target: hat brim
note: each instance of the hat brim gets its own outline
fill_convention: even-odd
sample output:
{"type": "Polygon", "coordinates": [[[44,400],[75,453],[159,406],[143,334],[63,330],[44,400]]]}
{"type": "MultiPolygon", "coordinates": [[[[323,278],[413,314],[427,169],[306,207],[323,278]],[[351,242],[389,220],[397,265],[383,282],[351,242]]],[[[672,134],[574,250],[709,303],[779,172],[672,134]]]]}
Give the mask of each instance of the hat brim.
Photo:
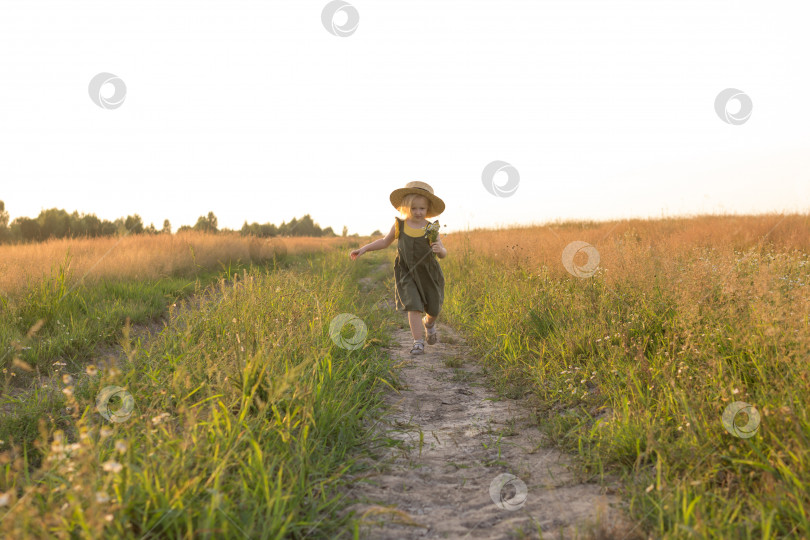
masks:
{"type": "Polygon", "coordinates": [[[431,201],[432,212],[429,212],[426,218],[434,217],[439,215],[445,210],[445,203],[441,198],[422,189],[416,188],[400,188],[393,191],[390,195],[389,199],[394,208],[398,209],[405,195],[413,193],[422,196],[431,201]]]}

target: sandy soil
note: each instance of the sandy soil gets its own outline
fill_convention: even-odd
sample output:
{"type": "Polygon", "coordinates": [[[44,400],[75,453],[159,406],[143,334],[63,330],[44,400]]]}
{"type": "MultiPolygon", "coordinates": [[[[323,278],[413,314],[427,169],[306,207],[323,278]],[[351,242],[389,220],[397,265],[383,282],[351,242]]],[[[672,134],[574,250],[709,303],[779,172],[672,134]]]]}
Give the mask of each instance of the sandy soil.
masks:
{"type": "MultiPolygon", "coordinates": [[[[570,458],[553,449],[531,421],[531,413],[522,401],[501,399],[487,389],[484,377],[460,335],[438,318],[439,343],[425,346],[425,355],[410,356],[412,340],[405,315],[396,336],[399,345],[388,352],[400,366],[401,391],[388,390],[384,399],[391,409],[383,418],[367,419],[367,425],[379,435],[397,440],[400,446],[374,450],[375,459],[359,458],[371,471],[353,477],[347,494],[355,503],[346,510],[362,520],[360,538],[611,538],[624,539],[639,538],[636,528],[624,516],[612,486],[581,482],[569,468],[570,458]],[[506,473],[517,478],[498,476],[506,473]]],[[[393,309],[393,301],[384,303],[387,309],[393,309]]]]}

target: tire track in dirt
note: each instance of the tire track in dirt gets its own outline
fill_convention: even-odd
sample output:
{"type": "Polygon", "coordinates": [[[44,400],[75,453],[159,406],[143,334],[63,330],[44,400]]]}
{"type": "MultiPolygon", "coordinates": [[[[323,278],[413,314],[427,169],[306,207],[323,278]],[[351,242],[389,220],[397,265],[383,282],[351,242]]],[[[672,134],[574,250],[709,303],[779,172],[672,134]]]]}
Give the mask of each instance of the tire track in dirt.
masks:
{"type": "MultiPolygon", "coordinates": [[[[439,341],[434,345],[425,344],[425,355],[410,356],[412,338],[405,319],[395,333],[396,347],[390,350],[403,390],[387,390],[383,397],[389,409],[381,418],[366,419],[366,425],[379,437],[395,439],[399,445],[373,452],[374,460],[364,455],[356,459],[371,472],[359,473],[350,479],[347,493],[353,504],[345,510],[361,520],[360,537],[368,539],[455,538],[638,538],[621,509],[613,487],[581,482],[569,468],[571,458],[551,448],[535,425],[524,400],[499,399],[495,393],[487,389],[485,377],[462,337],[439,317],[437,324],[439,341]],[[494,496],[504,501],[499,508],[490,494],[491,484],[502,473],[512,474],[525,484],[525,496],[517,480],[500,489],[496,482],[494,496]]],[[[394,309],[392,301],[387,301],[385,309],[394,309]]]]}

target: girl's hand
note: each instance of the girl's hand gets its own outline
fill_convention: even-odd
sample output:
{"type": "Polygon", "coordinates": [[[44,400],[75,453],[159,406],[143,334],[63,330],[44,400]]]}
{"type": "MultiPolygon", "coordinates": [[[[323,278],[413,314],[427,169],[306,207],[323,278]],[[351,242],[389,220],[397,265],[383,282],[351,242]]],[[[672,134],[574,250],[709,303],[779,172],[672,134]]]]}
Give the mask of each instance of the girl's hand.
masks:
{"type": "Polygon", "coordinates": [[[356,260],[359,256],[365,253],[365,251],[361,248],[351,251],[350,256],[351,260],[356,260]]]}
{"type": "Polygon", "coordinates": [[[441,254],[444,250],[444,248],[439,240],[430,244],[433,252],[439,254],[441,254]]]}

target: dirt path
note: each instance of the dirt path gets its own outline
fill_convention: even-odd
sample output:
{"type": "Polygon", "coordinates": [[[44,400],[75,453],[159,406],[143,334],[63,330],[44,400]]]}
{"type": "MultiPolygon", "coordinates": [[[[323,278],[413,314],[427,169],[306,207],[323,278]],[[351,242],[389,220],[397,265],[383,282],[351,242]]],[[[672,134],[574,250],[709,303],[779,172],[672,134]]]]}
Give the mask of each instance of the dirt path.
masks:
{"type": "Polygon", "coordinates": [[[348,509],[363,517],[360,538],[388,538],[635,538],[632,526],[615,507],[620,500],[597,484],[580,482],[566,466],[571,461],[549,446],[530,420],[530,412],[521,401],[501,399],[486,389],[484,377],[460,335],[438,318],[439,343],[427,346],[424,355],[410,356],[412,338],[403,314],[403,323],[395,338],[400,344],[389,352],[401,367],[400,380],[404,387],[399,394],[390,389],[384,396],[391,412],[374,426],[376,432],[401,442],[400,448],[377,450],[377,461],[361,458],[373,471],[354,478],[348,494],[357,502],[348,509]],[[517,477],[499,476],[504,473],[517,477]]]}

